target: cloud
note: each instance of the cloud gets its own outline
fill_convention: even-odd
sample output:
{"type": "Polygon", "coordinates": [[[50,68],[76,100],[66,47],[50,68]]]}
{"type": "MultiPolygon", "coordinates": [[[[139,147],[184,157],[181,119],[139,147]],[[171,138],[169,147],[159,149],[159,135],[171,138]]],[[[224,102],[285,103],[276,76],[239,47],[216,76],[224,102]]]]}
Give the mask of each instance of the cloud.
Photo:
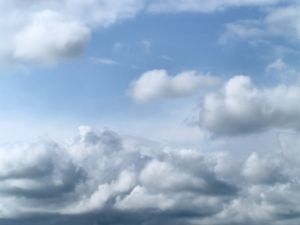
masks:
{"type": "Polygon", "coordinates": [[[237,0],[227,0],[223,1],[213,0],[206,0],[202,1],[192,0],[172,0],[155,0],[150,2],[148,9],[152,12],[166,13],[187,12],[212,12],[225,9],[226,8],[234,7],[253,6],[261,6],[277,4],[281,0],[260,0],[262,1],[254,0],[247,0],[243,1],[237,0]]]}
{"type": "Polygon", "coordinates": [[[256,88],[252,83],[250,78],[243,75],[235,76],[228,80],[219,91],[208,94],[204,97],[200,112],[200,127],[209,131],[214,134],[221,135],[238,135],[274,129],[287,129],[298,130],[300,126],[299,122],[300,120],[300,108],[297,103],[300,99],[299,83],[289,85],[285,84],[280,84],[274,87],[262,88],[256,88]]]}
{"type": "Polygon", "coordinates": [[[239,40],[250,40],[265,39],[269,40],[273,38],[281,38],[290,43],[298,43],[300,39],[299,19],[300,17],[300,5],[296,2],[291,1],[288,5],[283,5],[271,8],[268,10],[263,11],[263,15],[262,19],[244,20],[239,21],[227,24],[225,27],[225,31],[219,39],[220,43],[226,43],[230,41],[239,40]]]}
{"type": "Polygon", "coordinates": [[[271,63],[266,67],[266,72],[277,71],[281,71],[288,68],[287,67],[287,66],[285,62],[280,58],[277,59],[271,63]]]}
{"type": "MultiPolygon", "coordinates": [[[[139,13],[154,12],[163,13],[186,12],[212,12],[233,7],[250,6],[258,6],[276,5],[281,0],[265,0],[261,1],[253,0],[240,1],[236,0],[216,1],[196,1],[192,0],[188,1],[165,1],[155,0],[151,1],[125,0],[120,1],[114,0],[89,0],[85,1],[81,0],[53,0],[37,1],[33,0],[24,2],[20,0],[5,1],[1,0],[0,3],[1,14],[0,18],[1,22],[0,41],[0,59],[2,63],[28,63],[53,64],[65,59],[73,58],[81,54],[84,50],[93,32],[98,30],[107,28],[118,22],[133,18],[139,13]]],[[[279,8],[268,13],[264,22],[265,26],[269,27],[268,32],[275,34],[283,34],[289,37],[297,37],[299,33],[297,29],[298,7],[289,6],[285,8],[279,8]]],[[[146,52],[149,52],[150,44],[147,40],[140,44],[146,52]]],[[[229,26],[227,33],[234,33],[237,29],[231,30],[232,26],[229,26]]],[[[244,32],[244,36],[250,30],[257,30],[257,28],[252,28],[244,32]]],[[[241,33],[237,32],[237,34],[228,36],[237,36],[241,33]]]]}
{"type": "Polygon", "coordinates": [[[96,64],[111,65],[116,65],[119,64],[115,61],[111,59],[105,58],[91,58],[92,62],[96,64]]]}
{"type": "Polygon", "coordinates": [[[62,144],[43,139],[32,143],[3,145],[0,149],[0,224],[17,224],[21,221],[25,224],[94,224],[212,224],[216,225],[227,224],[281,224],[281,220],[288,224],[297,224],[300,213],[298,204],[300,196],[299,187],[299,137],[295,134],[284,133],[279,136],[281,151],[262,151],[258,147],[256,152],[249,152],[245,159],[243,154],[233,154],[220,151],[208,153],[195,149],[172,148],[141,139],[129,140],[110,130],[99,131],[86,126],[80,128],[79,136],[72,138],[62,144]]]}
{"type": "Polygon", "coordinates": [[[1,37],[0,41],[6,44],[0,44],[0,58],[2,62],[19,62],[45,64],[53,64],[65,59],[75,57],[82,53],[94,30],[107,28],[117,22],[134,17],[143,5],[143,2],[134,0],[111,1],[105,0],[96,1],[92,0],[84,1],[80,0],[70,1],[72,0],[54,1],[25,1],[15,0],[10,2],[4,1],[0,1],[1,11],[0,22],[1,32],[1,37]]]}
{"type": "Polygon", "coordinates": [[[0,209],[6,209],[0,211],[0,219],[10,219],[38,217],[43,214],[50,216],[57,214],[64,216],[73,216],[86,215],[107,210],[114,212],[132,213],[137,210],[158,209],[171,213],[175,210],[182,211],[186,210],[182,203],[188,206],[188,199],[201,198],[193,201],[193,207],[200,206],[209,214],[216,211],[216,206],[205,202],[205,198],[209,199],[216,195],[221,199],[217,202],[226,202],[228,197],[235,194],[237,190],[235,186],[218,177],[207,159],[199,153],[189,150],[182,150],[171,152],[165,151],[163,146],[153,145],[149,142],[141,143],[142,139],[128,140],[109,130],[98,131],[88,127],[80,127],[80,132],[78,137],[71,139],[63,145],[47,140],[40,140],[36,142],[22,145],[17,144],[1,147],[0,184],[0,209]],[[159,179],[163,179],[165,183],[152,182],[159,179]],[[140,146],[149,145],[146,151],[140,146]],[[197,161],[199,164],[190,164],[197,161]],[[9,150],[10,154],[6,154],[9,150]]]}
{"type": "MultiPolygon", "coordinates": [[[[212,12],[232,7],[251,6],[260,6],[275,5],[281,0],[265,0],[261,1],[253,0],[240,1],[236,0],[216,1],[196,1],[192,0],[186,1],[165,1],[155,0],[151,1],[125,0],[120,1],[114,0],[65,0],[25,1],[17,0],[7,1],[1,0],[0,3],[1,14],[0,18],[1,22],[0,41],[0,59],[2,63],[28,63],[53,64],[65,59],[75,57],[83,52],[93,32],[100,29],[104,29],[118,22],[133,18],[139,13],[152,12],[164,13],[183,12],[212,12]]],[[[275,34],[280,33],[284,29],[286,35],[294,36],[298,35],[297,24],[298,13],[297,8],[291,7],[286,7],[268,14],[265,23],[270,27],[270,31],[275,34]]],[[[142,46],[148,53],[150,46],[148,41],[143,41],[142,46]]]]}
{"type": "Polygon", "coordinates": [[[128,91],[129,95],[137,102],[144,102],[162,99],[173,98],[187,97],[192,95],[198,92],[202,89],[204,89],[216,86],[219,82],[218,78],[213,77],[209,75],[204,75],[200,74],[195,71],[185,71],[178,74],[174,76],[169,75],[166,70],[153,70],[143,73],[137,80],[133,81],[128,91]]]}
{"type": "Polygon", "coordinates": [[[34,16],[33,22],[23,28],[15,34],[13,42],[14,49],[13,50],[13,58],[18,61],[42,63],[53,63],[64,58],[70,58],[79,54],[82,52],[90,36],[90,29],[79,22],[71,21],[65,21],[62,15],[52,11],[43,11],[34,16]]]}
{"type": "Polygon", "coordinates": [[[1,186],[0,191],[1,199],[3,198],[4,203],[0,204],[0,209],[5,207],[5,211],[0,211],[0,217],[17,217],[26,211],[28,214],[35,208],[43,207],[46,202],[51,202],[61,204],[66,199],[68,194],[72,193],[75,189],[77,185],[84,181],[85,177],[84,171],[75,165],[65,150],[61,148],[58,144],[50,140],[43,140],[32,143],[3,146],[0,149],[1,158],[0,175],[0,180],[1,186]],[[22,210],[19,208],[18,204],[24,208],[26,204],[26,209],[22,210]],[[14,208],[10,212],[10,204],[14,208]]]}
{"type": "Polygon", "coordinates": [[[146,53],[150,53],[151,51],[152,44],[151,41],[147,40],[142,40],[140,43],[142,50],[146,53]]]}

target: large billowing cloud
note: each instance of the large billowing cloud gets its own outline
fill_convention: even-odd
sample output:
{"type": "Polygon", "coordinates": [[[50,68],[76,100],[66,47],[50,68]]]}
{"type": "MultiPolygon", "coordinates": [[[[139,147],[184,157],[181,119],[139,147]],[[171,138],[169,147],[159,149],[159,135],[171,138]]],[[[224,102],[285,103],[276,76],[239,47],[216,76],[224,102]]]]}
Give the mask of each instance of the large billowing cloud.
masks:
{"type": "Polygon", "coordinates": [[[178,74],[174,76],[169,75],[166,70],[152,70],[144,73],[136,80],[132,82],[131,86],[128,92],[131,97],[135,100],[139,102],[145,102],[149,101],[169,98],[173,98],[184,97],[190,96],[198,92],[200,88],[206,89],[212,87],[217,86],[220,82],[218,78],[208,75],[204,75],[200,74],[195,71],[185,71],[178,74]]]}
{"type": "Polygon", "coordinates": [[[82,224],[208,224],[296,224],[300,211],[298,203],[300,197],[299,186],[299,142],[298,136],[287,134],[280,136],[282,151],[277,153],[264,151],[250,152],[246,158],[220,151],[207,154],[195,149],[176,149],[131,137],[123,137],[109,130],[98,131],[88,127],[81,127],[79,136],[60,144],[50,140],[40,140],[34,143],[5,145],[0,148],[0,224],[40,224],[82,224]]]}
{"type": "Polygon", "coordinates": [[[252,83],[250,78],[246,76],[241,75],[239,76],[235,76],[228,80],[220,90],[216,92],[207,94],[204,99],[201,105],[200,118],[200,127],[206,129],[214,134],[229,135],[236,135],[248,133],[257,132],[274,129],[287,129],[298,130],[300,127],[300,108],[298,103],[300,100],[300,91],[299,84],[296,83],[292,85],[283,84],[279,84],[273,87],[263,88],[257,88],[252,83]]]}

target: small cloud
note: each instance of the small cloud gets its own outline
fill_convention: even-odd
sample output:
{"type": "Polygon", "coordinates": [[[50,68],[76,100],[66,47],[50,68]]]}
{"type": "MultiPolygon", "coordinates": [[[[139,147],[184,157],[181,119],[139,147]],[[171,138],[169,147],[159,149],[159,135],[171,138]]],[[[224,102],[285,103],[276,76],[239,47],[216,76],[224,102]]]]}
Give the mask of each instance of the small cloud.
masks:
{"type": "Polygon", "coordinates": [[[150,53],[152,45],[152,43],[148,40],[142,40],[140,43],[141,47],[145,53],[150,53]]]}
{"type": "Polygon", "coordinates": [[[168,61],[173,61],[175,60],[171,57],[167,55],[161,55],[160,58],[161,59],[168,61]]]}
{"type": "Polygon", "coordinates": [[[139,67],[135,64],[131,64],[131,68],[134,69],[138,69],[139,67]]]}
{"type": "Polygon", "coordinates": [[[113,50],[111,51],[115,52],[119,52],[124,46],[124,44],[120,42],[115,42],[113,46],[113,50]]]}
{"type": "Polygon", "coordinates": [[[95,64],[110,65],[116,65],[119,63],[114,60],[107,58],[91,58],[91,61],[95,64]]]}
{"type": "Polygon", "coordinates": [[[212,92],[206,95],[203,100],[200,107],[200,115],[199,124],[201,128],[210,132],[216,135],[230,136],[247,134],[273,130],[299,130],[300,126],[300,108],[298,103],[300,99],[299,83],[287,84],[282,83],[269,88],[260,88],[253,84],[250,77],[243,75],[237,75],[225,82],[222,88],[216,92],[212,92]]]}
{"type": "Polygon", "coordinates": [[[286,63],[280,58],[277,59],[273,62],[269,64],[266,68],[266,72],[269,72],[274,70],[279,71],[281,71],[287,67],[286,63]]]}

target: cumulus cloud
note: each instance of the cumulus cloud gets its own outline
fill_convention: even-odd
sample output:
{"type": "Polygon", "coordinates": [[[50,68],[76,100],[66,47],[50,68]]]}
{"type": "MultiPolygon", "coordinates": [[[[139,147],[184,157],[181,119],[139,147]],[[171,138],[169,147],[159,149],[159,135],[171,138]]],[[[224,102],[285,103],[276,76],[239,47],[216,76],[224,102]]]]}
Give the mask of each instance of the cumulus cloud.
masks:
{"type": "Polygon", "coordinates": [[[155,100],[171,98],[177,98],[190,96],[198,92],[202,89],[206,89],[218,85],[220,81],[218,78],[208,75],[204,75],[200,74],[195,71],[185,71],[178,74],[174,76],[169,75],[166,70],[152,70],[144,73],[136,80],[132,82],[130,87],[128,91],[129,95],[137,102],[145,102],[155,100]]]}
{"type": "Polygon", "coordinates": [[[221,135],[236,135],[263,131],[273,129],[288,129],[298,130],[300,126],[300,108],[298,103],[300,99],[299,83],[288,85],[283,83],[273,87],[263,88],[258,88],[252,83],[250,78],[243,75],[238,76],[235,76],[228,80],[219,91],[208,94],[204,97],[200,112],[200,127],[206,129],[214,134],[221,135]]]}
{"type": "Polygon", "coordinates": [[[217,224],[281,224],[281,220],[289,224],[296,224],[300,210],[297,203],[300,197],[299,186],[299,137],[294,134],[281,134],[279,140],[282,147],[281,151],[260,151],[251,153],[245,158],[241,156],[223,152],[204,153],[200,150],[173,148],[137,139],[134,142],[109,130],[98,131],[89,127],[81,127],[78,136],[60,144],[50,140],[42,140],[27,144],[14,144],[1,146],[0,171],[0,224],[18,224],[19,220],[24,224],[49,224],[56,225],[64,223],[79,224],[217,224]],[[149,148],[140,148],[145,145],[149,148]]]}
{"type": "Polygon", "coordinates": [[[13,42],[14,49],[13,54],[14,59],[22,61],[29,61],[41,63],[52,63],[64,58],[68,58],[81,53],[84,48],[86,43],[90,36],[90,32],[89,28],[79,22],[71,21],[66,21],[63,16],[55,12],[49,11],[43,11],[34,16],[32,23],[27,25],[15,34],[13,42]]]}
{"type": "Polygon", "coordinates": [[[71,58],[80,54],[83,50],[88,41],[93,30],[98,29],[105,28],[119,21],[134,17],[143,5],[143,1],[130,0],[114,1],[102,0],[98,1],[92,0],[84,1],[80,0],[72,1],[68,0],[58,1],[25,1],[16,0],[12,1],[0,1],[1,13],[0,18],[2,22],[0,23],[1,31],[0,57],[2,61],[11,62],[30,62],[48,64],[55,63],[63,59],[71,58]]]}

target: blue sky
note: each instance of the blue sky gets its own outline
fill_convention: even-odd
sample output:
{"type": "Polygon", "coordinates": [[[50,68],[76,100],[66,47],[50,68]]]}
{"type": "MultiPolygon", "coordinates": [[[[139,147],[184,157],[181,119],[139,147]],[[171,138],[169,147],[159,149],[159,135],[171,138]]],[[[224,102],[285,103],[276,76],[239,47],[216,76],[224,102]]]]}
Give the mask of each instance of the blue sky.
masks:
{"type": "MultiPolygon", "coordinates": [[[[2,106],[1,115],[14,121],[25,121],[28,116],[30,123],[36,123],[36,119],[40,121],[71,120],[67,126],[75,127],[79,124],[98,124],[95,126],[103,126],[114,127],[117,121],[131,120],[137,117],[142,120],[163,117],[165,104],[173,104],[176,100],[161,102],[153,104],[137,104],[126,94],[129,84],[140,76],[145,71],[156,69],[164,69],[174,74],[187,70],[195,70],[221,77],[225,79],[237,74],[245,74],[252,77],[255,82],[269,83],[276,79],[271,76],[265,77],[265,67],[277,58],[286,57],[291,64],[297,66],[295,58],[298,54],[296,50],[290,53],[278,53],[273,49],[275,44],[290,48],[291,44],[280,40],[273,43],[267,40],[256,43],[246,40],[230,40],[225,43],[219,43],[224,34],[227,24],[242,20],[254,20],[264,16],[264,10],[258,7],[239,7],[210,13],[187,12],[171,14],[166,12],[161,14],[140,12],[134,18],[119,21],[106,28],[95,28],[84,50],[78,55],[69,59],[62,59],[50,65],[26,62],[7,63],[2,65],[0,83],[3,94],[0,100],[2,106]],[[108,64],[100,61],[110,60],[108,64]]],[[[49,130],[42,129],[34,132],[33,136],[49,133],[49,130]]],[[[21,133],[17,138],[23,138],[21,133]]],[[[132,133],[129,128],[126,132],[132,133]]]]}
{"type": "Polygon", "coordinates": [[[300,220],[299,164],[300,96],[300,3],[296,0],[67,0],[0,1],[0,225],[14,224],[47,225],[77,224],[84,225],[158,225],[227,225],[231,224],[252,225],[298,225],[300,220]]]}

